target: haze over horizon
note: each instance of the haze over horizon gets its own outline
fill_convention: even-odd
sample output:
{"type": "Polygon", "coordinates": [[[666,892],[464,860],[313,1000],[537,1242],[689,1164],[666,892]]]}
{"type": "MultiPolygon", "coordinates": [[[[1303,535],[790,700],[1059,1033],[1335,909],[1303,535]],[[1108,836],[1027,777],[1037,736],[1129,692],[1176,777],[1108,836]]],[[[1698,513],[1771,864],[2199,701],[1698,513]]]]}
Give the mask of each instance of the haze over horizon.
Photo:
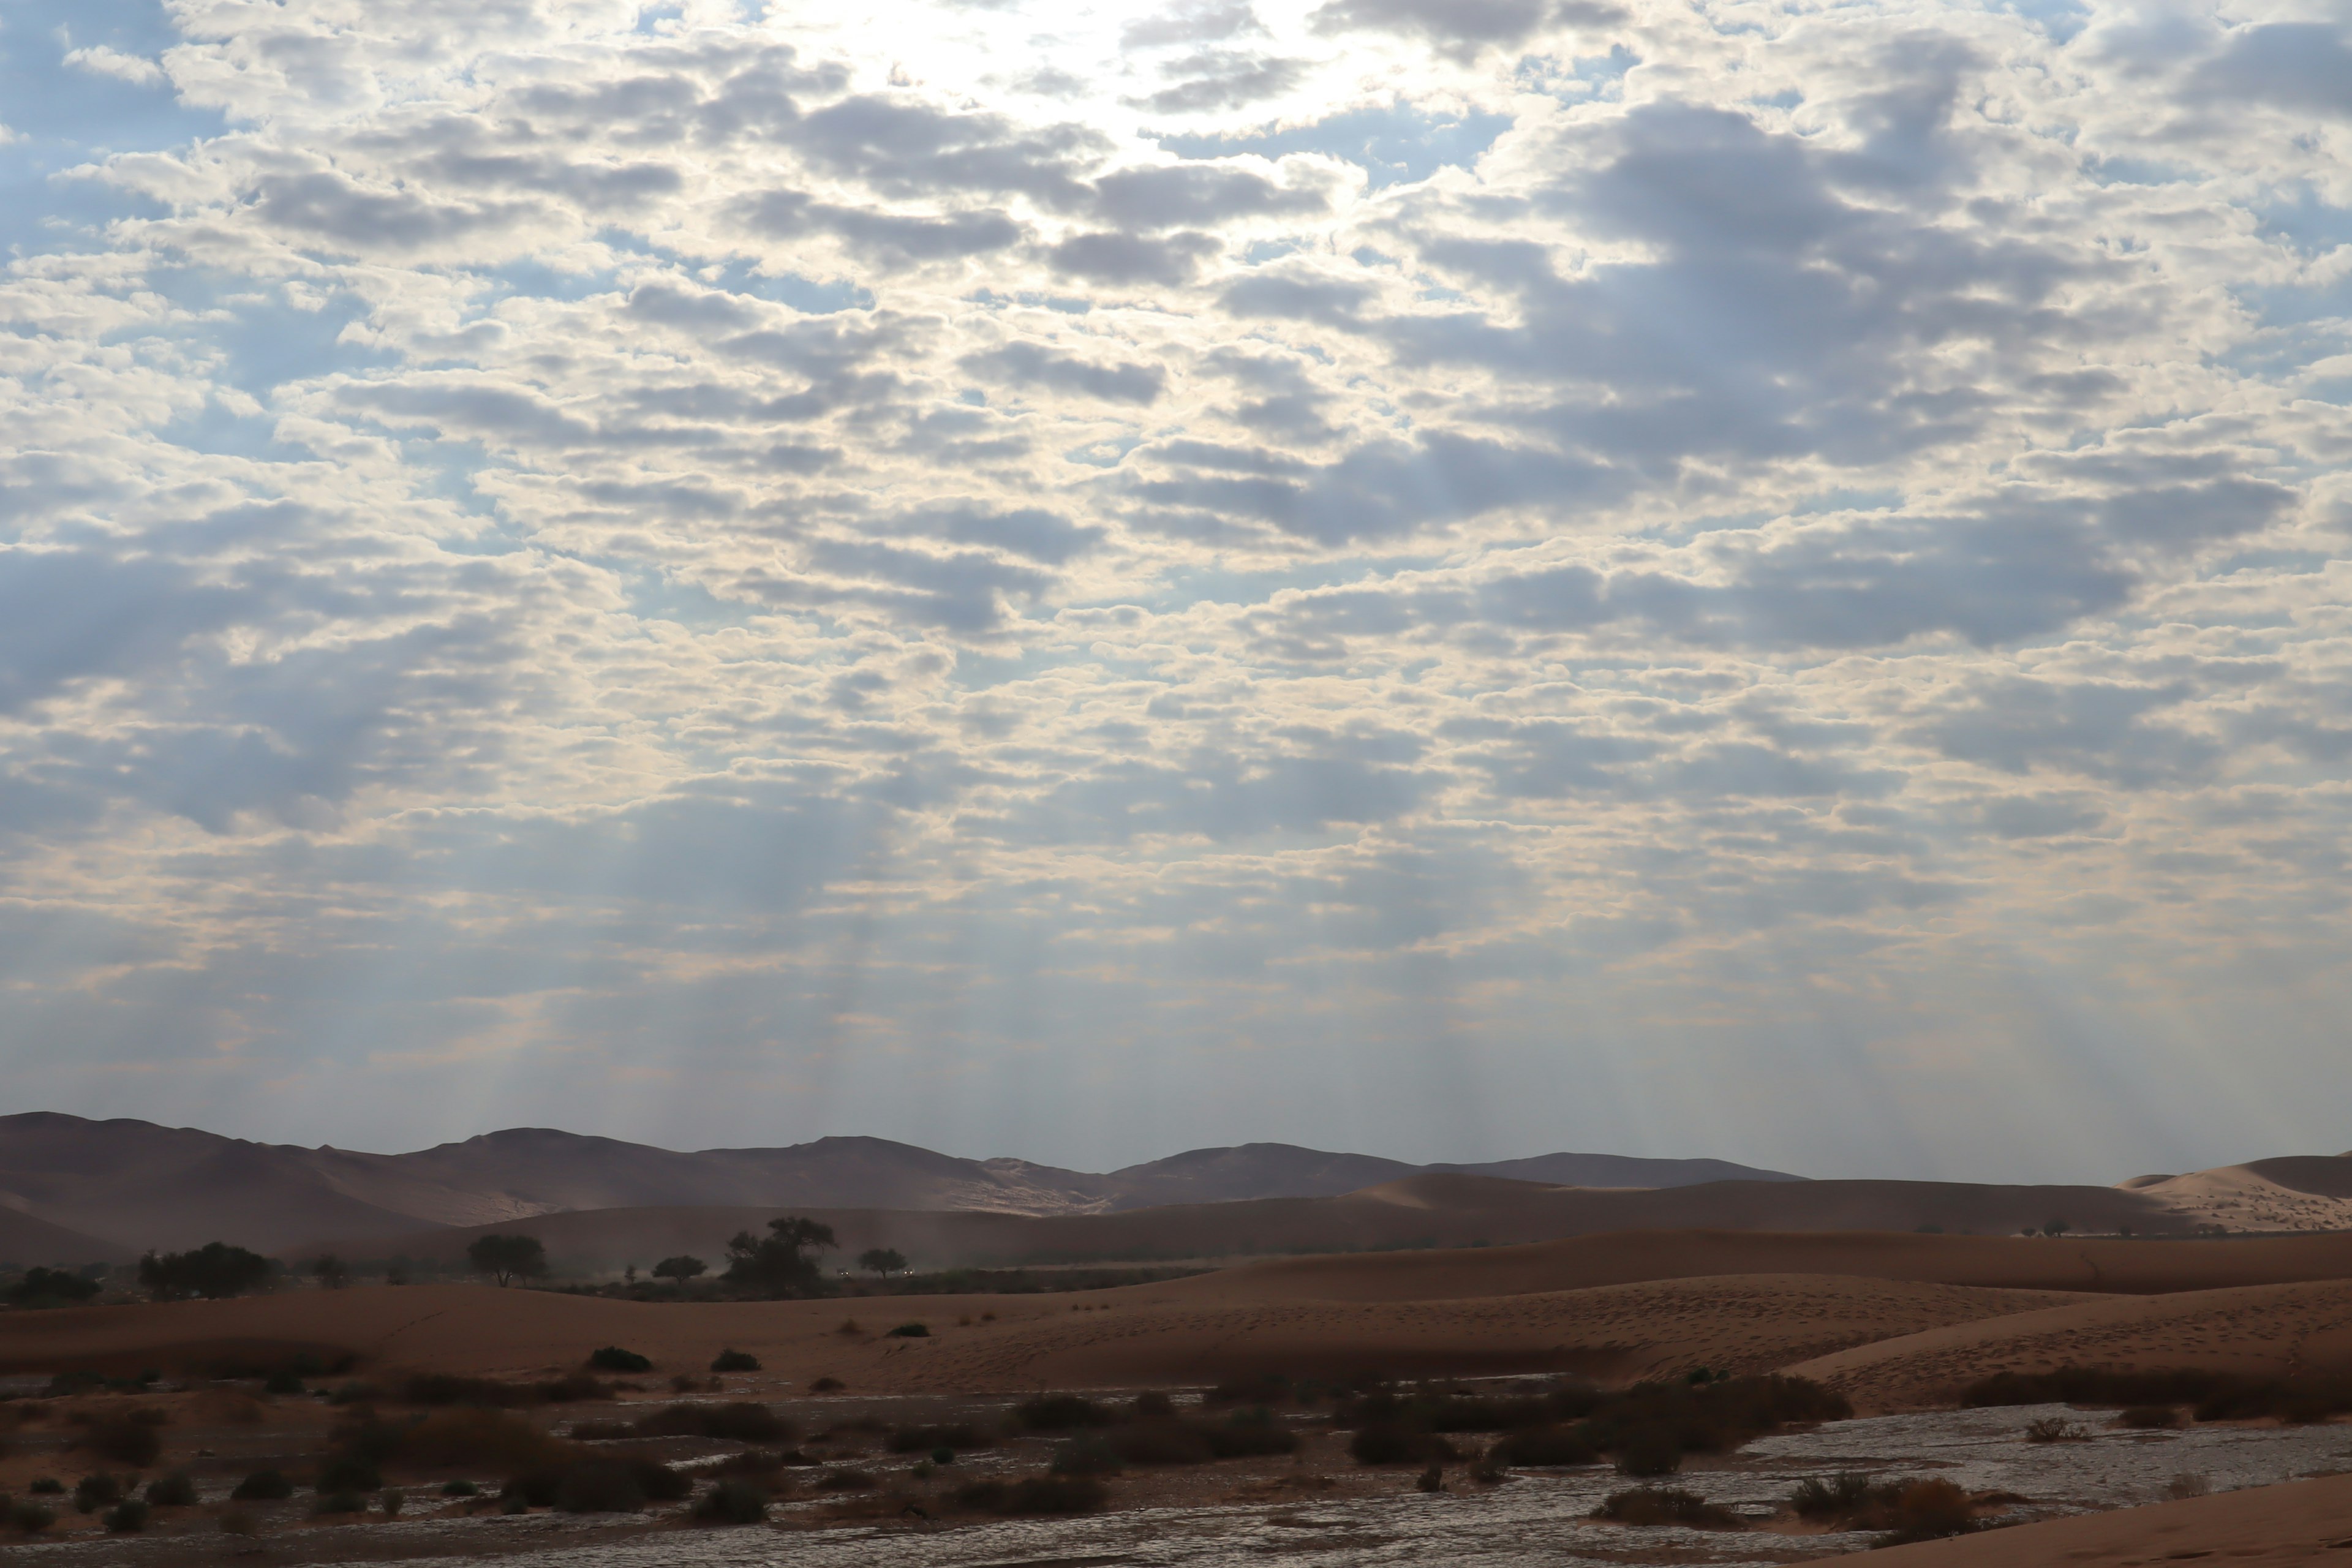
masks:
{"type": "Polygon", "coordinates": [[[1559,1150],[1733,1161],[1812,1175],[2095,1182],[2343,1147],[2351,988],[2352,26],[2320,0],[894,0],[861,16],[761,1],[18,0],[0,37],[0,1046],[10,1104],[384,1151],[533,1124],[682,1148],[782,1144],[845,1131],[1094,1171],[1244,1141],[1465,1163],[1559,1150]]]}

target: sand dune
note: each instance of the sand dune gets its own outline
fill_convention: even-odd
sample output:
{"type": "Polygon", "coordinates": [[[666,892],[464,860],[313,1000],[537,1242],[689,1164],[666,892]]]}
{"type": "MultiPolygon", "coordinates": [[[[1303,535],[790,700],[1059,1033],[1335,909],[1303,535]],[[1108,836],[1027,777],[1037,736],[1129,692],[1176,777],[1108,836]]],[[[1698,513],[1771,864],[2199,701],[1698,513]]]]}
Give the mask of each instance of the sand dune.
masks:
{"type": "Polygon", "coordinates": [[[36,1265],[74,1265],[123,1261],[132,1255],[121,1245],[75,1231],[11,1208],[0,1207],[0,1261],[25,1267],[36,1265]]]}
{"type": "Polygon", "coordinates": [[[2352,1156],[2300,1156],[2279,1158],[2171,1176],[2143,1176],[2123,1184],[2124,1189],[2162,1204],[2190,1222],[2236,1231],[2315,1231],[2352,1229],[2352,1156]]]}
{"type": "Polygon", "coordinates": [[[2333,1476],[2187,1500],[2058,1520],[1958,1539],[1874,1552],[1865,1560],[1872,1568],[2076,1568],[2080,1565],[2139,1564],[2208,1559],[2263,1568],[2340,1563],[2352,1554],[2352,1476],[2333,1476]]]}
{"type": "MultiPolygon", "coordinates": [[[[2025,1215],[2073,1215],[2078,1226],[2154,1230],[2171,1221],[2152,1200],[2103,1187],[1974,1187],[1958,1184],[1834,1182],[1740,1182],[1659,1190],[1570,1189],[1470,1174],[1427,1173],[1335,1197],[1271,1199],[1094,1214],[1054,1215],[816,1208],[797,1209],[833,1226],[841,1240],[836,1264],[871,1247],[895,1247],[921,1268],[1084,1262],[1104,1263],[1512,1245],[1612,1232],[1683,1230],[1905,1232],[1935,1224],[1948,1234],[1920,1241],[1967,1240],[1966,1230],[2012,1240],[2025,1215]]],[[[578,1270],[615,1270],[682,1252],[715,1260],[733,1232],[758,1228],[784,1205],[607,1209],[527,1216],[469,1227],[311,1241],[301,1249],[369,1258],[458,1258],[474,1237],[491,1230],[539,1236],[553,1258],[578,1270]]],[[[2029,1247],[2096,1245],[2034,1240],[2029,1247]]],[[[1692,1272],[1732,1271],[1694,1265],[1692,1272]]]]}
{"type": "Polygon", "coordinates": [[[2038,1372],[2067,1365],[2154,1369],[2192,1367],[2273,1378],[2310,1372],[2352,1372],[2352,1280],[2336,1279],[2077,1301],[1988,1322],[1941,1326],[1903,1338],[1893,1338],[1794,1365],[1790,1370],[1836,1385],[1863,1407],[1896,1409],[1937,1404],[1973,1380],[2000,1371],[2038,1372]]]}
{"type": "Polygon", "coordinates": [[[2063,1294],[1789,1274],[1690,1280],[1478,1299],[1369,1303],[1257,1300],[1243,1281],[1220,1293],[1171,1296],[1160,1286],[1070,1295],[709,1304],[644,1304],[481,1286],[376,1288],[201,1302],[0,1315],[0,1371],[203,1369],[225,1358],[265,1361],[299,1352],[358,1358],[364,1367],[515,1376],[575,1368],[597,1346],[617,1342],[653,1357],[661,1371],[699,1371],[725,1345],[752,1351],[787,1384],[832,1374],[866,1392],[1020,1391],[1043,1386],[1131,1386],[1271,1372],[1321,1377],[1577,1371],[1614,1379],[1677,1372],[1701,1364],[1756,1372],[1880,1339],[2073,1301],[2063,1294]],[[879,1333],[907,1319],[925,1321],[933,1337],[909,1341],[879,1333]]]}

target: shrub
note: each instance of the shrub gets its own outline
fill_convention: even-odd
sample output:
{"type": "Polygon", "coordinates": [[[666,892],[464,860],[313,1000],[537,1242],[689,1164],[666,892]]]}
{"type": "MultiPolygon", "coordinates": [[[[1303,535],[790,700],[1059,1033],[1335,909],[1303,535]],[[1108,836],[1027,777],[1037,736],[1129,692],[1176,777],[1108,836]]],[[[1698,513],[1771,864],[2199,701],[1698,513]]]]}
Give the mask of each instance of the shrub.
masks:
{"type": "Polygon", "coordinates": [[[1015,1405],[1012,1414],[1016,1423],[1028,1431],[1063,1431],[1111,1425],[1111,1413],[1083,1395],[1066,1394],[1042,1394],[1015,1405]]]}
{"type": "Polygon", "coordinates": [[[25,1533],[37,1533],[49,1528],[55,1521],[56,1516],[53,1510],[41,1504],[26,1501],[13,1503],[7,1511],[7,1522],[11,1528],[25,1533]]]}
{"type": "Polygon", "coordinates": [[[1583,1466],[1596,1462],[1601,1456],[1592,1443],[1580,1429],[1563,1425],[1552,1425],[1510,1433],[1496,1442],[1488,1451],[1490,1458],[1499,1463],[1530,1467],[1583,1466]]]}
{"type": "Polygon", "coordinates": [[[817,1478],[816,1484],[819,1489],[830,1491],[863,1491],[874,1489],[877,1484],[877,1479],[868,1471],[852,1467],[845,1467],[826,1470],[817,1478]]]}
{"type": "Polygon", "coordinates": [[[969,1424],[945,1425],[894,1428],[887,1440],[887,1448],[894,1453],[932,1452],[942,1447],[952,1451],[985,1448],[994,1446],[992,1435],[969,1424]]]}
{"type": "Polygon", "coordinates": [[[1211,1388],[1203,1396],[1203,1404],[1212,1407],[1234,1405],[1271,1405],[1287,1402],[1293,1396],[1294,1386],[1291,1380],[1279,1374],[1267,1373],[1229,1379],[1211,1388]]]}
{"type": "Polygon", "coordinates": [[[151,1481],[144,1489],[144,1500],[149,1505],[156,1507],[185,1507],[196,1505],[200,1500],[197,1489],[191,1477],[184,1472],[175,1472],[151,1481]]]}
{"type": "Polygon", "coordinates": [[[397,1489],[387,1489],[380,1497],[380,1506],[386,1518],[395,1517],[404,1510],[406,1499],[404,1492],[397,1489]]]}
{"type": "Polygon", "coordinates": [[[1218,1457],[1208,1437],[1206,1423],[1165,1419],[1131,1423],[1111,1429],[1107,1440],[1112,1452],[1123,1462],[1141,1466],[1204,1464],[1218,1457]]]}
{"type": "Polygon", "coordinates": [[[767,1516],[770,1497],[764,1489],[742,1480],[729,1479],[718,1482],[695,1503],[691,1517],[699,1523],[723,1525],[748,1525],[761,1522],[767,1516]]]}
{"type": "Polygon", "coordinates": [[[86,1515],[121,1500],[122,1495],[121,1486],[111,1475],[100,1472],[83,1477],[75,1486],[72,1496],[76,1511],[86,1515]]]}
{"type": "Polygon", "coordinates": [[[1622,1436],[1616,1445],[1613,1458],[1617,1471],[1630,1477],[1658,1477],[1676,1473],[1681,1468],[1684,1447],[1676,1432],[1662,1426],[1639,1428],[1622,1436]]]}
{"type": "Polygon", "coordinates": [[[232,1508],[224,1511],[218,1521],[218,1528],[223,1533],[241,1537],[250,1537],[259,1534],[260,1522],[253,1511],[241,1508],[232,1508]]]}
{"type": "Polygon", "coordinates": [[[403,1384],[402,1396],[406,1403],[432,1407],[468,1405],[490,1408],[517,1408],[544,1403],[564,1404],[613,1398],[614,1386],[581,1373],[524,1385],[440,1373],[412,1376],[403,1384]]]}
{"type": "Polygon", "coordinates": [[[1350,1440],[1349,1453],[1360,1464],[1376,1466],[1451,1459],[1457,1457],[1454,1448],[1444,1437],[1398,1422],[1374,1422],[1357,1428],[1350,1440]]]}
{"type": "Polygon", "coordinates": [[[421,1468],[483,1468],[509,1474],[526,1468],[558,1465],[569,1456],[565,1444],[524,1419],[501,1412],[478,1408],[436,1410],[418,1422],[394,1430],[384,1456],[421,1468]]]}
{"type": "Polygon", "coordinates": [[[1795,1488],[1789,1500],[1790,1508],[1800,1518],[1819,1521],[1844,1520],[1857,1516],[1885,1499],[1882,1489],[1874,1488],[1869,1475],[1843,1471],[1829,1479],[1807,1478],[1795,1488]]]}
{"type": "Polygon", "coordinates": [[[1212,1452],[1218,1458],[1266,1456],[1296,1452],[1300,1446],[1297,1435],[1275,1420],[1269,1411],[1259,1410],[1238,1412],[1223,1423],[1204,1425],[1202,1433],[1212,1452]]]}
{"type": "Polygon", "coordinates": [[[646,1493],[630,1466],[618,1460],[592,1460],[569,1467],[560,1478],[551,1506],[566,1513],[631,1512],[641,1510],[646,1500],[646,1493]]]}
{"type": "Polygon", "coordinates": [[[606,1346],[594,1351],[587,1359],[586,1364],[593,1370],[624,1373],[644,1373],[652,1370],[653,1363],[646,1356],[618,1346],[606,1346]]]}
{"type": "Polygon", "coordinates": [[[930,1331],[925,1323],[919,1321],[910,1321],[900,1324],[887,1331],[886,1337],[903,1338],[930,1338],[930,1331]]]}
{"type": "Polygon", "coordinates": [[[2092,1437],[2089,1431],[2078,1424],[2059,1416],[2049,1416],[2037,1419],[2028,1425],[2024,1432],[2024,1441],[2032,1444],[2048,1444],[2087,1441],[2092,1437]]]}
{"type": "Polygon", "coordinates": [[[383,1486],[382,1477],[377,1462],[362,1453],[347,1451],[333,1455],[320,1468],[314,1488],[320,1493],[373,1493],[383,1486]]]}
{"type": "Polygon", "coordinates": [[[739,1402],[721,1405],[675,1404],[665,1407],[635,1422],[633,1431],[640,1436],[695,1436],[748,1442],[793,1441],[798,1430],[764,1404],[739,1402]]]}
{"type": "Polygon", "coordinates": [[[312,1512],[317,1515],[344,1515],[363,1512],[367,1506],[365,1498],[359,1493],[349,1491],[330,1491],[320,1493],[312,1506],[312,1512]]]}
{"type": "Polygon", "coordinates": [[[1894,1505],[1894,1527],[1881,1544],[1892,1544],[1941,1539],[1975,1531],[1969,1495],[1952,1482],[1938,1479],[1915,1481],[1903,1488],[1894,1505]]]}
{"type": "Polygon", "coordinates": [[[62,1482],[52,1476],[35,1479],[28,1486],[28,1491],[37,1495],[63,1495],[65,1489],[62,1482]]]}
{"type": "Polygon", "coordinates": [[[722,1350],[710,1364],[712,1373],[755,1373],[761,1370],[761,1363],[756,1356],[730,1348],[722,1350]]]}
{"type": "Polygon", "coordinates": [[[457,1479],[444,1483],[439,1493],[446,1498],[457,1499],[472,1498],[479,1495],[480,1489],[477,1483],[469,1479],[457,1479]]]}
{"type": "Polygon", "coordinates": [[[106,1510],[101,1521],[106,1531],[116,1533],[140,1532],[145,1529],[151,1517],[150,1505],[135,1499],[126,1499],[106,1510]]]}
{"type": "Polygon", "coordinates": [[[1171,1416],[1174,1412],[1174,1404],[1170,1395],[1160,1391],[1145,1391],[1137,1395],[1131,1406],[1131,1413],[1137,1419],[1151,1419],[1171,1416]]]}
{"type": "Polygon", "coordinates": [[[91,1425],[79,1439],[79,1446],[87,1447],[103,1458],[137,1468],[151,1467],[161,1455],[162,1442],[153,1419],[144,1411],[110,1416],[91,1425]]]}
{"type": "Polygon", "coordinates": [[[1099,1510],[1107,1500],[1107,1492],[1100,1481],[1089,1477],[1047,1476],[1025,1478],[1017,1481],[986,1480],[961,1487],[953,1495],[953,1500],[962,1508],[1008,1516],[1072,1514],[1099,1510]]]}
{"type": "Polygon", "coordinates": [[[1416,1489],[1425,1493],[1433,1493],[1446,1490],[1442,1465],[1432,1463],[1416,1478],[1416,1489]]]}
{"type": "Polygon", "coordinates": [[[31,1268],[7,1289],[5,1299],[14,1308],[37,1310],[58,1308],[84,1303],[100,1293],[101,1288],[98,1282],[69,1271],[41,1267],[31,1268]]]}
{"type": "Polygon", "coordinates": [[[808,1386],[808,1392],[814,1394],[825,1394],[842,1391],[845,1385],[840,1379],[827,1375],[813,1381],[808,1386]]]}
{"type": "Polygon", "coordinates": [[[231,1490],[230,1497],[234,1501],[282,1500],[293,1496],[294,1488],[291,1480],[277,1468],[265,1468],[248,1474],[231,1490]]]}
{"type": "Polygon", "coordinates": [[[2179,1425],[2179,1411],[2170,1405],[2145,1405],[2127,1407],[2122,1411],[2118,1418],[2121,1425],[2128,1428],[2147,1430],[2170,1428],[2179,1425]]]}
{"type": "Polygon", "coordinates": [[[1104,1476],[1119,1474],[1123,1468],[1119,1457],[1111,1447],[1091,1433],[1082,1433],[1059,1446],[1050,1467],[1051,1473],[1057,1476],[1104,1476]]]}
{"type": "Polygon", "coordinates": [[[2185,1472],[2175,1475],[2166,1486],[2165,1496],[2173,1500],[2182,1500],[2209,1495],[2211,1488],[2208,1478],[2201,1474],[2185,1472]]]}
{"type": "Polygon", "coordinates": [[[1612,1493],[1593,1511],[1591,1518],[1637,1526],[1677,1525],[1705,1529],[1744,1529],[1744,1522],[1731,1510],[1708,1502],[1700,1495],[1682,1489],[1643,1487],[1612,1493]]]}
{"type": "Polygon", "coordinates": [[[270,1258],[216,1240],[191,1252],[159,1255],[152,1251],[143,1256],[138,1268],[139,1283],[159,1301],[198,1296],[211,1300],[245,1294],[264,1285],[278,1268],[270,1258]]]}

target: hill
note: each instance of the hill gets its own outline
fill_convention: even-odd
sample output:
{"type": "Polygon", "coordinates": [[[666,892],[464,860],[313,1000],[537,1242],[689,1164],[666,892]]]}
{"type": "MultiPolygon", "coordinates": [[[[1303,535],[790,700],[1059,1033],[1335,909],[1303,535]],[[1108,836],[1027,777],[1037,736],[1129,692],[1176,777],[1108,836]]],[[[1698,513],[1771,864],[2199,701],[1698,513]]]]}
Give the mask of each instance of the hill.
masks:
{"type": "MultiPolygon", "coordinates": [[[[1260,1199],[1067,1215],[806,1208],[793,1210],[833,1226],[840,1245],[827,1261],[841,1268],[867,1247],[895,1247],[919,1268],[1166,1262],[1286,1254],[1381,1252],[1422,1248],[1487,1248],[1612,1231],[1916,1231],[1925,1226],[2016,1240],[2016,1231],[2063,1212],[2081,1229],[2186,1230],[2161,1205],[2137,1194],[2094,1187],[1995,1187],[1929,1183],[1727,1183],[1664,1190],[1579,1190],[1461,1174],[1423,1174],[1333,1197],[1260,1199]]],[[[486,1226],[417,1231],[393,1237],[321,1239],[304,1250],[333,1249],[346,1258],[457,1261],[473,1237],[488,1231],[538,1236],[559,1269],[578,1273],[614,1271],[682,1252],[715,1262],[735,1231],[761,1229],[776,1205],[580,1211],[534,1215],[486,1226]]]]}
{"type": "MultiPolygon", "coordinates": [[[[572,1210],[746,1206],[1076,1215],[1192,1204],[1332,1195],[1422,1172],[1401,1162],[1267,1143],[1194,1151],[1097,1175],[1011,1159],[971,1160],[872,1137],[830,1137],[792,1146],[680,1152],[551,1129],[510,1129],[401,1155],[262,1143],[132,1120],[97,1121],[37,1111],[0,1118],[0,1206],[102,1242],[116,1252],[183,1247],[218,1238],[271,1252],[322,1237],[354,1245],[404,1237],[427,1226],[478,1226],[572,1210]]],[[[1720,1173],[1721,1162],[1630,1161],[1612,1156],[1559,1154],[1505,1163],[1571,1171],[1640,1172],[1656,1185],[1720,1173]]],[[[26,1261],[90,1261],[105,1253],[84,1250],[26,1261]]],[[[1752,1172],[1759,1179],[1797,1181],[1777,1173],[1752,1172]]]]}

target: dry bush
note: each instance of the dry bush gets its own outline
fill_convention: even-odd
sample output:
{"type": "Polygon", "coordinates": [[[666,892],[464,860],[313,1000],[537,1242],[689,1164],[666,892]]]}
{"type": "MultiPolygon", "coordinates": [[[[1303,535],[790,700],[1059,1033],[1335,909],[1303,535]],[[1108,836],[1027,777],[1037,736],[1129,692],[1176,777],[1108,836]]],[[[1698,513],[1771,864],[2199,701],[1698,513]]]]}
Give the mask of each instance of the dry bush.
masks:
{"type": "Polygon", "coordinates": [[[461,1407],[436,1411],[398,1431],[391,1456],[403,1463],[421,1469],[477,1468],[510,1476],[527,1469],[562,1465],[575,1456],[572,1447],[518,1416],[482,1407],[461,1407]]]}
{"type": "Polygon", "coordinates": [[[2198,1473],[2182,1472],[2174,1476],[2165,1489],[2165,1496],[2171,1500],[2183,1500],[2210,1495],[2210,1484],[2207,1477],[2198,1473]]]}
{"type": "Polygon", "coordinates": [[[635,1422],[635,1434],[646,1436],[693,1436],[748,1442],[791,1441],[798,1436],[796,1427],[761,1403],[741,1402],[720,1405],[679,1404],[668,1405],[635,1422]]]}
{"type": "Polygon", "coordinates": [[[1731,1510],[1708,1502],[1698,1494],[1681,1489],[1644,1487],[1613,1492],[1592,1511],[1591,1518],[1636,1526],[1678,1525],[1694,1528],[1735,1530],[1745,1528],[1744,1521],[1731,1510]]]}
{"type": "Polygon", "coordinates": [[[259,1399],[239,1390],[215,1389],[200,1394],[192,1403],[191,1415],[200,1423],[231,1426],[250,1426],[262,1424],[267,1409],[259,1399]]]}
{"type": "Polygon", "coordinates": [[[2088,1429],[2077,1423],[2056,1415],[2035,1419],[2024,1430],[2024,1440],[2031,1444],[2050,1444],[2090,1441],[2092,1435],[2088,1429]]]}
{"type": "Polygon", "coordinates": [[[2177,1407],[2168,1405],[2147,1405],[2131,1406],[2122,1411],[2118,1417],[2119,1424],[2128,1429],[2155,1430],[2175,1427],[2180,1424],[2180,1415],[2177,1407]]]}

